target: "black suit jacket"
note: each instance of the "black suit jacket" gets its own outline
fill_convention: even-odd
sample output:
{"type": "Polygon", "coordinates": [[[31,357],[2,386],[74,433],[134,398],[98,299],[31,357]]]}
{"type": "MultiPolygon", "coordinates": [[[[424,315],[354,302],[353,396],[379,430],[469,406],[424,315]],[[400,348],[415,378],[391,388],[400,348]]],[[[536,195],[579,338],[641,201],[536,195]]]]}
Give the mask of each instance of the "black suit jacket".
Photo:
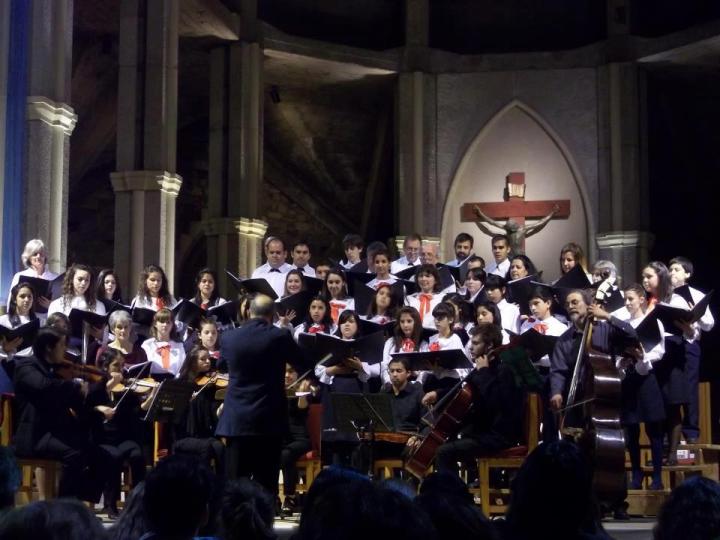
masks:
{"type": "Polygon", "coordinates": [[[216,436],[248,436],[252,435],[281,436],[285,433],[287,421],[287,401],[284,383],[285,363],[298,364],[302,359],[302,353],[289,332],[284,329],[280,329],[261,319],[252,319],[239,328],[224,332],[220,353],[220,365],[226,365],[229,373],[229,381],[223,409],[216,431],[216,436]]]}
{"type": "Polygon", "coordinates": [[[18,420],[13,442],[19,456],[32,456],[38,441],[48,434],[64,441],[72,447],[87,442],[89,433],[85,419],[77,417],[77,413],[83,414],[84,400],[79,386],[73,381],[61,379],[51,371],[49,365],[33,357],[17,358],[14,374],[15,400],[17,400],[18,420]],[[71,413],[71,407],[76,413],[71,413]]]}

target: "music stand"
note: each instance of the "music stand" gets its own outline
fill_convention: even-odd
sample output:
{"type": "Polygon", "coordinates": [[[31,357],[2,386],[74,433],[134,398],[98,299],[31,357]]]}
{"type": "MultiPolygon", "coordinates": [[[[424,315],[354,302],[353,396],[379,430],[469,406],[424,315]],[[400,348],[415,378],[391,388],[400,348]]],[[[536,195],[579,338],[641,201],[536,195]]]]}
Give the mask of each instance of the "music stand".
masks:
{"type": "Polygon", "coordinates": [[[389,393],[369,394],[335,393],[330,395],[338,431],[355,431],[360,441],[365,440],[364,434],[369,432],[369,469],[368,474],[372,479],[373,473],[375,433],[395,432],[396,430],[392,406],[392,398],[389,393]]]}
{"type": "Polygon", "coordinates": [[[195,388],[193,384],[172,379],[168,379],[161,382],[159,389],[154,398],[144,418],[145,421],[172,422],[183,414],[189,405],[190,399],[195,388]]]}

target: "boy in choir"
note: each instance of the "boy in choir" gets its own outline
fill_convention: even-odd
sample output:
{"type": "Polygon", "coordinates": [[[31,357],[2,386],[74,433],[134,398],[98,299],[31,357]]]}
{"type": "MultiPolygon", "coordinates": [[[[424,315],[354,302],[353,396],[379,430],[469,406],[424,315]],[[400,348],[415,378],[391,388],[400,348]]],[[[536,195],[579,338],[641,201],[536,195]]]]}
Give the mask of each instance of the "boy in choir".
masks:
{"type": "Polygon", "coordinates": [[[477,255],[471,255],[468,259],[467,265],[467,269],[469,270],[477,268],[485,270],[485,260],[481,257],[477,255]]]}
{"type": "MultiPolygon", "coordinates": [[[[699,436],[699,406],[698,391],[701,355],[699,339],[691,343],[685,342],[686,373],[690,387],[689,403],[684,408],[682,431],[688,443],[697,443],[699,436]]],[[[685,257],[678,256],[671,259],[669,269],[672,286],[676,289],[688,284],[694,271],[693,263],[685,257]]],[[[698,322],[699,329],[704,332],[710,332],[714,326],[714,319],[708,307],[698,322]]],[[[699,290],[689,286],[689,290],[693,305],[703,298],[704,294],[699,290]]]]}
{"type": "Polygon", "coordinates": [[[445,263],[449,266],[453,266],[458,267],[462,265],[469,256],[471,256],[474,244],[474,239],[470,234],[462,232],[455,237],[454,246],[455,259],[445,263]]]}
{"type": "Polygon", "coordinates": [[[510,261],[509,256],[511,251],[509,241],[506,235],[499,234],[491,236],[491,247],[494,260],[486,269],[487,274],[494,274],[504,278],[507,274],[510,267],[510,261]]]}
{"type": "Polygon", "coordinates": [[[496,304],[501,314],[503,328],[507,331],[513,333],[518,333],[520,322],[520,311],[517,305],[509,303],[505,298],[506,292],[506,282],[504,278],[490,272],[487,276],[484,289],[489,300],[496,304]]]}
{"type": "Polygon", "coordinates": [[[309,261],[311,257],[311,254],[308,242],[300,241],[293,246],[291,253],[293,263],[291,266],[297,269],[305,275],[305,276],[316,277],[316,270],[309,266],[309,261]]]}
{"type": "MultiPolygon", "coordinates": [[[[391,285],[397,281],[397,278],[390,273],[390,259],[388,250],[385,248],[379,248],[373,252],[372,263],[376,277],[367,284],[370,287],[377,290],[378,287],[382,285],[391,285]]],[[[367,251],[370,252],[370,246],[367,251]]]]}
{"type": "Polygon", "coordinates": [[[348,270],[361,262],[361,254],[364,247],[364,242],[361,236],[354,234],[348,234],[342,239],[343,247],[346,258],[345,261],[339,262],[344,269],[348,270]]]}
{"type": "Polygon", "coordinates": [[[270,236],[265,240],[264,249],[267,262],[253,271],[251,278],[265,278],[274,290],[279,298],[283,296],[285,284],[285,274],[292,269],[292,266],[286,263],[287,252],[282,240],[274,236],[270,236]]]}
{"type": "MultiPolygon", "coordinates": [[[[553,296],[549,287],[538,286],[533,291],[529,300],[530,317],[523,322],[520,329],[521,334],[532,329],[543,335],[555,336],[559,337],[568,329],[567,325],[554,317],[551,311],[553,296]]],[[[550,363],[550,355],[544,355],[535,365],[543,381],[543,389],[542,393],[543,403],[543,425],[542,430],[543,442],[550,442],[559,438],[554,413],[549,409],[550,389],[549,381],[550,363]]]]}
{"type": "Polygon", "coordinates": [[[524,393],[522,389],[516,385],[512,370],[497,360],[492,351],[501,345],[502,337],[498,328],[491,324],[481,324],[471,330],[470,350],[474,368],[467,379],[467,383],[473,386],[473,407],[463,420],[460,438],[453,439],[441,445],[437,452],[435,463],[435,471],[457,474],[458,462],[472,463],[471,468],[476,468],[476,459],[480,456],[494,453],[518,444],[522,438],[524,393]]]}
{"type": "Polygon", "coordinates": [[[331,269],[333,267],[329,262],[323,261],[317,265],[315,269],[317,279],[325,280],[331,269]]]}
{"type": "Polygon", "coordinates": [[[422,244],[422,237],[418,234],[414,233],[407,236],[403,243],[403,256],[392,262],[390,271],[394,274],[412,266],[417,266],[421,264],[420,255],[422,244]]]}
{"type": "Polygon", "coordinates": [[[434,243],[428,242],[427,240],[422,243],[420,258],[422,264],[427,264],[436,265],[438,262],[438,245],[434,243]]]}

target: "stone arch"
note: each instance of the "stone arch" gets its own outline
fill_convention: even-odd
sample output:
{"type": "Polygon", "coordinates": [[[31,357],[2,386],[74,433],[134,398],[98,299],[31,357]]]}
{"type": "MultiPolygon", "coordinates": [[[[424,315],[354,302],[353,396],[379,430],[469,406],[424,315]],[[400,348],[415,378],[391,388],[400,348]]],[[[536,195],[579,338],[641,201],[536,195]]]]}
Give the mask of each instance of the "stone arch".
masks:
{"type": "Polygon", "coordinates": [[[452,258],[452,240],[460,230],[472,233],[476,240],[475,252],[490,262],[489,238],[473,224],[460,222],[460,206],[466,202],[477,201],[482,202],[501,201],[507,173],[514,171],[525,171],[527,185],[526,198],[530,200],[551,199],[571,199],[571,217],[567,220],[554,220],[527,241],[527,253],[544,272],[544,280],[554,279],[559,272],[558,261],[560,245],[571,240],[581,243],[591,261],[595,256],[594,226],[586,183],[566,144],[542,116],[526,104],[516,99],[508,103],[483,126],[467,148],[453,176],[443,209],[441,237],[445,260],[452,258]]]}

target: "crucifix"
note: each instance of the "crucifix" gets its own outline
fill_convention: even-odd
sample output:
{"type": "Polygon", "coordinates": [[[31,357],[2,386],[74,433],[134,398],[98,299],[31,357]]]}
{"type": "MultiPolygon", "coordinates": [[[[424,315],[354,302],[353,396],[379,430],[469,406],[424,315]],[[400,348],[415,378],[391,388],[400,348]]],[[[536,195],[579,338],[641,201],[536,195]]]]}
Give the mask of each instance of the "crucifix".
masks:
{"type": "Polygon", "coordinates": [[[464,203],[461,208],[461,222],[474,222],[485,234],[493,234],[481,223],[484,221],[502,230],[508,237],[513,254],[524,254],[525,238],[537,232],[551,219],[566,218],[570,216],[570,201],[566,199],[562,200],[525,201],[525,172],[512,172],[507,175],[504,196],[505,202],[475,203],[464,203]],[[540,219],[537,223],[530,225],[525,225],[525,219],[540,219]],[[497,219],[506,219],[506,223],[500,223],[497,219]]]}

